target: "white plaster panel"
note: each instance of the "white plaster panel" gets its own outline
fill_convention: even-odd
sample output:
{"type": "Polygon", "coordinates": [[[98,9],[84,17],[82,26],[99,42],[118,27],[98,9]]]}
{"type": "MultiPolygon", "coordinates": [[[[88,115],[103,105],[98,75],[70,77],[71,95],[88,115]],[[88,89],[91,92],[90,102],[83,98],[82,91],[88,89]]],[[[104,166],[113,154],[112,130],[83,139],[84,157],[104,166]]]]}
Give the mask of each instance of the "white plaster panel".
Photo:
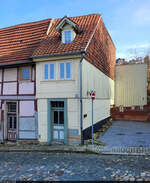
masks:
{"type": "Polygon", "coordinates": [[[47,99],[39,99],[38,102],[38,112],[47,112],[47,103],[48,105],[47,99]]]}
{"type": "Polygon", "coordinates": [[[19,85],[19,94],[34,94],[34,82],[20,82],[19,85]]]}
{"type": "Polygon", "coordinates": [[[26,117],[24,118],[19,118],[19,130],[23,130],[21,131],[26,130],[31,130],[35,131],[36,129],[35,118],[34,117],[30,118],[32,117],[26,117]]]}
{"type": "Polygon", "coordinates": [[[17,81],[17,68],[10,68],[8,69],[4,69],[4,81],[17,81]]]}
{"type": "Polygon", "coordinates": [[[39,126],[38,131],[38,133],[40,137],[39,141],[42,142],[47,142],[47,126],[43,125],[45,126],[39,126]]]}
{"type": "Polygon", "coordinates": [[[47,119],[47,99],[39,99],[38,102],[38,134],[39,134],[41,138],[39,139],[41,143],[42,142],[47,142],[47,122],[48,124],[47,119]]]}
{"type": "Polygon", "coordinates": [[[67,99],[67,119],[68,125],[67,123],[68,128],[73,129],[80,129],[80,103],[79,99],[67,99]]]}
{"type": "Polygon", "coordinates": [[[9,83],[4,83],[3,88],[3,94],[6,95],[16,95],[17,93],[17,82],[13,82],[9,83]]]}
{"type": "Polygon", "coordinates": [[[2,69],[0,69],[0,83],[2,80],[2,69]]]}
{"type": "Polygon", "coordinates": [[[20,116],[34,116],[35,111],[34,108],[34,101],[20,101],[20,116]]]}
{"type": "Polygon", "coordinates": [[[80,107],[80,100],[78,99],[69,99],[67,100],[68,104],[67,102],[68,113],[69,111],[72,112],[78,112],[80,107]]]}
{"type": "Polygon", "coordinates": [[[30,131],[26,132],[28,131],[20,131],[19,134],[19,138],[22,139],[36,139],[36,133],[31,131],[29,132],[30,131]]]}

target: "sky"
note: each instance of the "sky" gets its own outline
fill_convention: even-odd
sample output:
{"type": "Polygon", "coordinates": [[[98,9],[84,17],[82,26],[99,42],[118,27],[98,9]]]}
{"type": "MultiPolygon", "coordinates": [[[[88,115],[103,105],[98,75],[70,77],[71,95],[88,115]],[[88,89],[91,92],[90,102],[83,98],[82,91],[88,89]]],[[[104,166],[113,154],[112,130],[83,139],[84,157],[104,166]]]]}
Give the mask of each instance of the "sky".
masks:
{"type": "Polygon", "coordinates": [[[2,28],[18,24],[24,23],[41,20],[49,18],[60,18],[66,15],[71,17],[74,16],[85,15],[89,14],[98,13],[102,14],[102,18],[115,45],[116,49],[116,58],[125,58],[127,61],[138,56],[143,56],[150,52],[150,0],[5,0],[1,0],[0,21],[0,28],[2,28]]]}

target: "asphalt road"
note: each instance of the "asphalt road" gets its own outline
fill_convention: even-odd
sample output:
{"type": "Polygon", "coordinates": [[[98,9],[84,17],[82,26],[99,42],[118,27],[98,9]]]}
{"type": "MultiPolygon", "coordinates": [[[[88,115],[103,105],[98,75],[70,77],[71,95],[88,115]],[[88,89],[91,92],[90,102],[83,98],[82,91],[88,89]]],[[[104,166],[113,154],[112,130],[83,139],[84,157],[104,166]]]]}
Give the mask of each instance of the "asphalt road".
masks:
{"type": "Polygon", "coordinates": [[[150,180],[150,157],[142,156],[129,156],[107,155],[86,154],[72,153],[27,153],[8,153],[0,153],[0,181],[34,181],[65,181],[67,180],[86,181],[125,180],[150,180]]]}
{"type": "Polygon", "coordinates": [[[128,121],[113,121],[113,123],[108,130],[101,135],[100,135],[99,139],[107,145],[107,147],[133,147],[137,146],[150,147],[150,123],[146,122],[128,121]]]}

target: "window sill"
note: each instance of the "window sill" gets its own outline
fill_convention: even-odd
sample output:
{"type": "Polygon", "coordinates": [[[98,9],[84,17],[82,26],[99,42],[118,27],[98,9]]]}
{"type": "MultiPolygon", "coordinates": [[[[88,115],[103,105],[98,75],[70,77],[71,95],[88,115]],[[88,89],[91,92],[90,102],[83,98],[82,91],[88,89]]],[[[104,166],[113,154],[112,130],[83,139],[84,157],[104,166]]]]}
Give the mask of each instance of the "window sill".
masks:
{"type": "Polygon", "coordinates": [[[60,80],[61,79],[57,80],[43,80],[39,82],[60,82],[65,81],[63,82],[68,81],[76,81],[73,79],[64,79],[60,80]]]}
{"type": "Polygon", "coordinates": [[[22,83],[28,83],[33,81],[30,79],[28,80],[20,80],[17,82],[22,83]]]}

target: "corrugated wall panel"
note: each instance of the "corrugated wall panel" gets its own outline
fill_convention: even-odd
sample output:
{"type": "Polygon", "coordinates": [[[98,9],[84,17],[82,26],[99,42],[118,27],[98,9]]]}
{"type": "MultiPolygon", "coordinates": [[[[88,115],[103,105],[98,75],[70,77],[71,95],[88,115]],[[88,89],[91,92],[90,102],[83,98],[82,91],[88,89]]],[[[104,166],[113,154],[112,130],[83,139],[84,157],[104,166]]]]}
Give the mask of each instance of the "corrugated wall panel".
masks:
{"type": "Polygon", "coordinates": [[[125,106],[126,106],[147,105],[147,65],[145,64],[129,64],[127,65],[120,65],[116,66],[115,73],[115,105],[118,106],[122,105],[125,106]]]}

